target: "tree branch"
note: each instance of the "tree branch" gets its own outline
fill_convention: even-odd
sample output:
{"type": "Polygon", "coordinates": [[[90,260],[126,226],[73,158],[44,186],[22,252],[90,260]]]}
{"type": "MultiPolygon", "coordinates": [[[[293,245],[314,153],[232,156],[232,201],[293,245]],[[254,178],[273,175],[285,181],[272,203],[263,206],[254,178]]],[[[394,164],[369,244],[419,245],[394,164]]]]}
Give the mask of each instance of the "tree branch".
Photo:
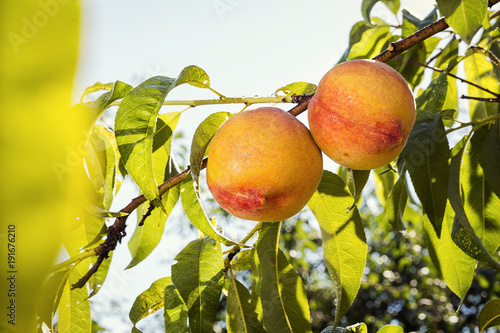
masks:
{"type": "Polygon", "coordinates": [[[407,50],[439,32],[443,31],[449,27],[444,18],[443,18],[430,24],[420,30],[401,40],[396,42],[390,43],[388,48],[384,51],[372,59],[377,61],[386,62],[392,59],[407,50]]]}
{"type": "MultiPolygon", "coordinates": [[[[260,103],[268,103],[272,104],[277,103],[297,103],[293,101],[296,96],[289,96],[277,95],[279,96],[265,97],[222,97],[214,99],[188,100],[165,100],[162,105],[164,106],[169,105],[187,105],[193,107],[204,105],[233,104],[244,104],[248,105],[260,103]]],[[[121,100],[117,100],[109,105],[108,107],[117,106],[121,105],[121,100]]]]}
{"type": "MultiPolygon", "coordinates": [[[[118,244],[126,234],[125,230],[126,225],[127,216],[118,217],[113,225],[108,228],[107,237],[105,241],[94,249],[95,253],[99,256],[96,262],[88,272],[76,283],[71,287],[76,288],[82,288],[89,279],[98,269],[103,260],[108,258],[110,252],[114,250],[118,244]]],[[[386,62],[428,38],[433,35],[446,29],[448,26],[444,19],[440,19],[409,36],[399,41],[390,44],[389,48],[372,59],[374,60],[386,62]]],[[[297,116],[306,110],[313,95],[302,95],[298,96],[293,96],[279,97],[271,102],[280,102],[299,103],[287,112],[297,116]]],[[[229,98],[223,98],[216,100],[192,101],[175,101],[168,101],[164,102],[171,105],[176,103],[193,106],[207,104],[226,104],[229,102],[250,104],[260,102],[262,103],[262,98],[239,100],[229,100],[229,98]]],[[[189,172],[191,167],[187,167],[183,172],[173,177],[162,184],[158,188],[161,196],[172,187],[180,183],[189,172]]],[[[147,201],[145,197],[142,195],[133,199],[121,212],[131,213],[140,205],[147,201]]],[[[207,158],[203,161],[202,170],[206,167],[207,158]]]]}
{"type": "MultiPolygon", "coordinates": [[[[114,221],[116,222],[107,228],[107,237],[105,241],[95,248],[93,250],[98,257],[95,263],[87,273],[76,283],[72,285],[72,288],[83,288],[90,278],[98,269],[104,260],[109,257],[109,253],[115,249],[118,243],[121,243],[122,238],[126,235],[125,228],[126,230],[126,222],[129,215],[119,217],[114,221]]],[[[160,185],[158,189],[161,196],[167,192],[167,191],[180,183],[190,171],[190,165],[184,171],[169,179],[160,185]]],[[[132,200],[127,206],[119,212],[131,213],[147,200],[144,195],[140,195],[132,200]]],[[[206,168],[207,162],[207,158],[205,158],[202,163],[201,169],[206,168]]]]}

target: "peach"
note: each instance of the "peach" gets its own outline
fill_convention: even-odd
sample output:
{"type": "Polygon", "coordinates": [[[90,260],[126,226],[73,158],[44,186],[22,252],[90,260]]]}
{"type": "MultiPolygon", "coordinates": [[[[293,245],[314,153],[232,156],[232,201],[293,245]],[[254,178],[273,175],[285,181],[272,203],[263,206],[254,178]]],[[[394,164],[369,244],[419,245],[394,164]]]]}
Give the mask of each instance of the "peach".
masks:
{"type": "Polygon", "coordinates": [[[386,165],[395,159],[402,151],[415,121],[416,114],[414,97],[409,86],[403,77],[395,70],[387,64],[372,60],[353,60],[338,65],[329,70],[320,81],[316,92],[308,105],[308,117],[311,133],[318,146],[326,155],[339,164],[352,169],[365,170],[374,169],[386,165]]]}
{"type": "Polygon", "coordinates": [[[218,129],[209,146],[206,176],[209,189],[216,200],[225,210],[234,216],[248,220],[267,222],[277,222],[291,217],[300,211],[307,203],[318,186],[323,171],[322,155],[307,127],[289,113],[274,107],[262,107],[254,110],[244,111],[231,117],[218,129]]]}

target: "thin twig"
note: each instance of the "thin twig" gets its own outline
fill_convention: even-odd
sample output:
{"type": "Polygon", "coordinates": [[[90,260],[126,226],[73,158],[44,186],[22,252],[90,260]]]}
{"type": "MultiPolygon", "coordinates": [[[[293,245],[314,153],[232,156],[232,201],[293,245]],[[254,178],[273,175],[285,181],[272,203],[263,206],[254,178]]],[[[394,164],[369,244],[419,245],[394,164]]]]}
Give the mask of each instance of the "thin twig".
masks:
{"type": "MultiPolygon", "coordinates": [[[[499,96],[498,94],[493,92],[488,89],[476,84],[472,82],[457,76],[453,74],[448,72],[447,75],[452,77],[462,82],[475,87],[480,90],[482,90],[497,97],[499,96]]],[[[409,62],[425,68],[427,68],[440,73],[444,72],[444,70],[427,65],[414,60],[409,60],[409,62]]]]}
{"type": "Polygon", "coordinates": [[[500,96],[496,95],[498,96],[495,98],[486,98],[470,96],[463,95],[459,98],[464,99],[476,100],[478,101],[494,103],[500,103],[500,96]]]}

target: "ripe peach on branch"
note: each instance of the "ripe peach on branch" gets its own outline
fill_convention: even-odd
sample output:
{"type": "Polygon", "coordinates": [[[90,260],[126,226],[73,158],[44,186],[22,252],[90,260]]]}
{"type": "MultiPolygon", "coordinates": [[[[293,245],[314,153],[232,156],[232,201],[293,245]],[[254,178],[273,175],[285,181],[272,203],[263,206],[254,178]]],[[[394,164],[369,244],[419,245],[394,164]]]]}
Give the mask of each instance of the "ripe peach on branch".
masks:
{"type": "Polygon", "coordinates": [[[298,213],[307,203],[316,189],[320,180],[323,168],[321,152],[313,140],[307,127],[293,116],[279,108],[269,107],[262,107],[254,110],[244,111],[229,118],[219,129],[211,141],[207,169],[207,184],[216,201],[229,213],[240,218],[257,221],[274,222],[284,220],[298,213]]]}
{"type": "Polygon", "coordinates": [[[336,66],[326,73],[319,83],[317,91],[309,104],[308,116],[311,132],[315,141],[323,152],[336,162],[351,169],[364,170],[374,169],[388,164],[400,154],[407,140],[414,123],[416,114],[414,97],[405,79],[394,69],[384,63],[373,60],[352,60],[336,66]]]}

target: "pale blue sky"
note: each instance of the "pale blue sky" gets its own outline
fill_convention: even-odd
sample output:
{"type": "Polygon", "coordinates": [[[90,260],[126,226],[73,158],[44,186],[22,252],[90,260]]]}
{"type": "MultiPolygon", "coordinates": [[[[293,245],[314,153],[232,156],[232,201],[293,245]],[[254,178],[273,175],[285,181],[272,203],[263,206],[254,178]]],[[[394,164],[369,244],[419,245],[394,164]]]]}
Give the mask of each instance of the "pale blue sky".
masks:
{"type": "MultiPolygon", "coordinates": [[[[208,73],[213,88],[228,96],[269,96],[279,87],[297,81],[305,81],[317,84],[324,73],[336,63],[346,49],[350,30],[354,23],[361,20],[361,1],[317,0],[308,1],[218,0],[203,1],[197,0],[178,1],[166,0],[82,0],[82,29],[79,65],[75,82],[74,100],[78,100],[84,89],[98,81],[105,83],[121,80],[135,86],[145,79],[157,75],[176,77],[187,65],[197,65],[208,73]]],[[[169,275],[173,257],[181,249],[174,246],[187,244],[191,239],[179,239],[178,230],[167,223],[165,237],[149,258],[133,269],[123,271],[131,259],[127,246],[128,239],[133,233],[135,218],[130,218],[126,238],[115,252],[108,279],[99,293],[92,298],[93,310],[105,311],[113,300],[117,303],[116,312],[109,317],[103,312],[95,318],[112,332],[129,332],[128,312],[136,296],[157,279],[169,275]]],[[[241,105],[233,106],[207,106],[195,108],[183,114],[178,126],[189,138],[197,126],[208,114],[218,111],[235,111],[241,109],[241,105]]],[[[171,93],[168,99],[198,99],[215,97],[210,92],[189,86],[182,86],[171,93]]],[[[401,6],[420,18],[428,14],[436,2],[432,0],[402,1],[401,6]]],[[[135,194],[130,184],[125,184],[114,206],[116,210],[122,208],[135,194]]],[[[384,19],[388,17],[383,4],[378,3],[372,13],[384,19]]],[[[299,119],[306,123],[306,118],[302,114],[299,119]]],[[[282,105],[285,110],[292,105],[282,105]]]]}

